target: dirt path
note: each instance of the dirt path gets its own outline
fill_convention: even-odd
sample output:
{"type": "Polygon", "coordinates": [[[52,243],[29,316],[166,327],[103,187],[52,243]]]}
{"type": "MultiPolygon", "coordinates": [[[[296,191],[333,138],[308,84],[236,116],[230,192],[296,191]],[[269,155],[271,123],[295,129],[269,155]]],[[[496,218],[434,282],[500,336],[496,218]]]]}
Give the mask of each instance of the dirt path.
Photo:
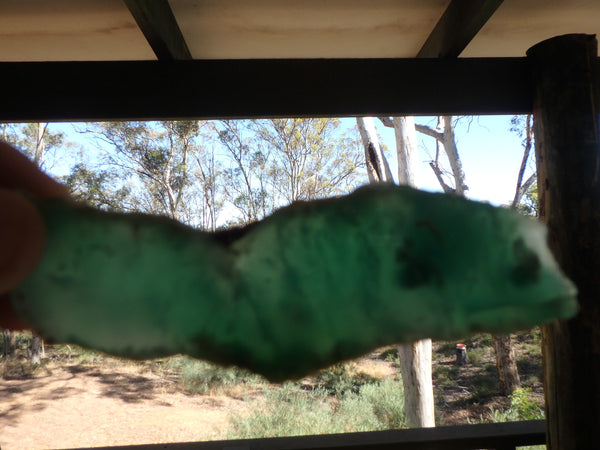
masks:
{"type": "Polygon", "coordinates": [[[2,450],[59,449],[81,447],[209,440],[224,438],[229,414],[233,411],[244,411],[246,406],[243,400],[224,396],[190,396],[177,392],[174,380],[148,372],[143,372],[137,367],[102,367],[75,365],[65,365],[61,363],[61,367],[51,364],[37,371],[28,379],[0,380],[0,446],[2,450]]]}

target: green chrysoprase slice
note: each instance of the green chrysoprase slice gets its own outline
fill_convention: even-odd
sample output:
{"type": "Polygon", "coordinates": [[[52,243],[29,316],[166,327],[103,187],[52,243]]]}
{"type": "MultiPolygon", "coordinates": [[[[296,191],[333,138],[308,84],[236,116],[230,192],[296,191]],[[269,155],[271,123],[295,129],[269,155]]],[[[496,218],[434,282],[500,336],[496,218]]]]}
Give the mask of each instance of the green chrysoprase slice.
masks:
{"type": "Polygon", "coordinates": [[[218,362],[246,367],[274,380],[298,377],[335,362],[360,355],[378,346],[428,337],[443,339],[459,338],[476,331],[505,333],[576,314],[575,286],[562,274],[546,246],[544,226],[512,211],[443,194],[434,194],[392,185],[364,186],[346,197],[293,204],[232,237],[196,231],[168,220],[150,216],[111,214],[50,200],[38,203],[47,225],[48,241],[45,255],[34,273],[12,294],[16,309],[50,339],[76,343],[126,357],[145,358],[181,353],[218,362]]]}

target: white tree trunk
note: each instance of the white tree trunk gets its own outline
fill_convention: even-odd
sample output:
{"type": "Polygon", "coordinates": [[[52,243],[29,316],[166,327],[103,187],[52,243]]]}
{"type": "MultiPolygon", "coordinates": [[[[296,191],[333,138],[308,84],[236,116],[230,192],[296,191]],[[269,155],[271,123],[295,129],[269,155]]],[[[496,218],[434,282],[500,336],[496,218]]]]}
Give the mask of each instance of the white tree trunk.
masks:
{"type": "Polygon", "coordinates": [[[466,178],[458,152],[456,145],[453,120],[452,116],[443,116],[442,119],[444,128],[443,135],[443,145],[447,156],[455,179],[456,187],[456,194],[464,197],[469,198],[469,189],[466,183],[466,178]]]}
{"type": "Polygon", "coordinates": [[[400,345],[398,348],[404,391],[406,422],[409,427],[435,427],[435,419],[434,400],[432,382],[432,341],[429,339],[424,339],[408,345],[400,345]]]}
{"type": "Polygon", "coordinates": [[[370,183],[379,182],[393,182],[393,177],[386,158],[381,149],[379,143],[375,126],[371,117],[357,117],[357,123],[365,151],[365,157],[368,175],[370,183]]]}
{"type": "MultiPolygon", "coordinates": [[[[404,389],[406,419],[408,427],[435,427],[435,419],[431,361],[432,357],[432,343],[430,339],[426,339],[405,345],[400,345],[398,350],[404,389]]],[[[398,183],[415,187],[415,164],[417,160],[417,144],[415,127],[413,117],[393,117],[393,123],[395,132],[398,161],[398,183]]]]}
{"type": "Polygon", "coordinates": [[[414,120],[411,115],[406,117],[393,117],[392,122],[394,127],[398,165],[398,184],[416,187],[415,177],[417,158],[417,148],[418,150],[414,120]]]}
{"type": "Polygon", "coordinates": [[[45,134],[48,124],[46,123],[37,123],[37,133],[36,146],[34,156],[34,162],[38,167],[42,166],[43,162],[45,147],[44,138],[45,134]]]}

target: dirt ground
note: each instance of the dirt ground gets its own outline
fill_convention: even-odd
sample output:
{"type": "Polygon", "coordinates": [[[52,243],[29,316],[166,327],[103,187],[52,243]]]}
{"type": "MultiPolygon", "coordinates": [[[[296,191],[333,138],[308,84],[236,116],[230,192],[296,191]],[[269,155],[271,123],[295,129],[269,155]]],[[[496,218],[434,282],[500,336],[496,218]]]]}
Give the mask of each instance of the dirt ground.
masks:
{"type": "MultiPolygon", "coordinates": [[[[248,413],[249,407],[244,398],[261,394],[247,391],[241,386],[222,394],[217,392],[210,395],[186,395],[175,372],[153,362],[137,363],[106,359],[89,363],[67,359],[63,356],[57,359],[50,357],[34,370],[24,358],[19,362],[9,364],[3,363],[0,381],[0,450],[20,450],[61,449],[156,443],[187,442],[225,439],[231,413],[248,413]]],[[[463,424],[489,413],[491,408],[502,409],[508,406],[508,398],[494,395],[497,385],[492,384],[486,392],[477,394],[474,387],[491,378],[481,370],[494,362],[491,349],[481,357],[479,363],[456,367],[452,353],[442,354],[438,347],[433,353],[439,355],[434,362],[434,372],[445,368],[453,373],[444,386],[443,378],[434,377],[434,391],[436,395],[436,411],[441,424],[448,425],[463,424]]],[[[399,371],[396,363],[385,356],[386,352],[377,351],[353,362],[348,366],[377,378],[392,377],[399,371]]],[[[530,359],[530,370],[539,376],[541,361],[530,359]]],[[[542,403],[541,383],[532,394],[542,403]]],[[[514,342],[517,354],[522,354],[520,342],[514,342]]],[[[313,383],[311,378],[302,382],[313,383]]]]}
{"type": "MultiPolygon", "coordinates": [[[[119,364],[103,362],[95,364],[70,363],[64,360],[44,360],[44,364],[32,371],[26,360],[12,364],[9,372],[3,372],[4,379],[0,378],[0,450],[29,450],[83,448],[101,446],[200,441],[226,439],[229,416],[233,413],[243,413],[250,410],[248,404],[244,399],[253,395],[242,387],[226,392],[227,395],[187,395],[183,393],[175,375],[166,371],[161,371],[147,364],[119,364]]],[[[393,376],[396,370],[391,363],[380,360],[374,354],[350,364],[375,377],[393,376]]]]}
{"type": "Polygon", "coordinates": [[[224,438],[229,414],[233,411],[243,411],[246,407],[243,399],[217,395],[205,396],[189,396],[176,391],[176,381],[148,372],[140,372],[140,367],[99,367],[80,365],[66,365],[62,361],[59,365],[51,363],[34,372],[29,379],[17,376],[13,379],[0,380],[0,449],[5,450],[63,449],[67,448],[211,440],[224,438]]]}

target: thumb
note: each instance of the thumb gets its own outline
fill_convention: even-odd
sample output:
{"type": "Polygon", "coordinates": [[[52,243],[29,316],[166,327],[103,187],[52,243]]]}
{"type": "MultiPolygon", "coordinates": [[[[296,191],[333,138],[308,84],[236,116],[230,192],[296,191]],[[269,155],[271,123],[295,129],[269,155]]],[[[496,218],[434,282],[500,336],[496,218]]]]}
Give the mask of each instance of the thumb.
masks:
{"type": "Polygon", "coordinates": [[[42,255],[45,241],[43,219],[33,204],[21,195],[13,191],[0,189],[0,293],[7,292],[23,281],[36,266],[42,255]]]}

